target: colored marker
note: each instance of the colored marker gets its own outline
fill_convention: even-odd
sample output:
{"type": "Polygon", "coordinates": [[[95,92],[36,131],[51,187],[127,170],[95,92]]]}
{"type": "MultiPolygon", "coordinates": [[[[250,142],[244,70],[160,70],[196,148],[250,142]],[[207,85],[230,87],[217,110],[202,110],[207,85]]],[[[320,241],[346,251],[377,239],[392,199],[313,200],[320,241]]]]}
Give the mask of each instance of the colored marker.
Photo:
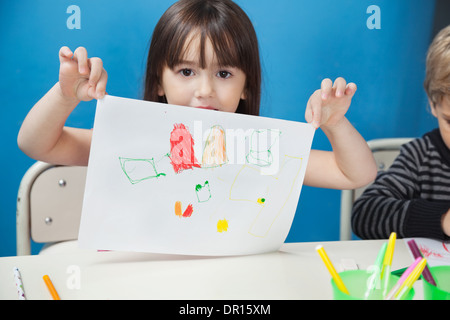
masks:
{"type": "Polygon", "coordinates": [[[392,232],[389,238],[388,245],[386,251],[386,253],[384,257],[382,269],[382,273],[381,277],[383,278],[385,273],[390,272],[390,269],[392,262],[394,250],[395,249],[396,233],[392,232]]]}
{"type": "Polygon", "coordinates": [[[26,300],[23,284],[20,272],[18,268],[14,266],[13,270],[15,281],[16,286],[18,294],[19,300],[26,300]]]}
{"type": "Polygon", "coordinates": [[[411,289],[416,280],[419,278],[426,265],[427,261],[424,257],[422,259],[407,278],[405,281],[403,286],[394,297],[397,300],[403,300],[411,289]]]}
{"type": "Polygon", "coordinates": [[[374,269],[373,273],[374,273],[371,277],[372,281],[369,284],[367,289],[365,293],[365,299],[367,300],[376,288],[380,280],[381,271],[382,269],[382,265],[386,251],[387,247],[387,243],[385,241],[382,246],[378,254],[374,265],[374,269]]]}
{"type": "Polygon", "coordinates": [[[44,275],[43,278],[44,281],[54,301],[55,300],[61,300],[59,296],[48,275],[44,275]]]}
{"type": "MultiPolygon", "coordinates": [[[[416,258],[423,257],[422,253],[421,252],[414,239],[410,240],[407,243],[415,259],[416,258]]],[[[427,265],[426,265],[422,273],[422,274],[426,281],[435,286],[437,285],[427,265]]]]}
{"type": "Polygon", "coordinates": [[[389,278],[394,251],[395,248],[396,234],[395,232],[392,232],[389,238],[388,244],[384,258],[383,263],[381,274],[381,279],[382,281],[381,286],[383,290],[383,296],[386,296],[388,288],[389,278]]]}
{"type": "Polygon", "coordinates": [[[324,263],[331,275],[335,283],[339,290],[349,295],[349,291],[348,291],[339,275],[335,269],[333,265],[325,251],[322,245],[320,245],[316,247],[316,251],[318,252],[324,263]]]}
{"type": "Polygon", "coordinates": [[[412,263],[402,275],[400,278],[385,298],[385,300],[390,300],[394,297],[397,292],[401,290],[407,278],[422,259],[423,258],[419,257],[412,263]]]}

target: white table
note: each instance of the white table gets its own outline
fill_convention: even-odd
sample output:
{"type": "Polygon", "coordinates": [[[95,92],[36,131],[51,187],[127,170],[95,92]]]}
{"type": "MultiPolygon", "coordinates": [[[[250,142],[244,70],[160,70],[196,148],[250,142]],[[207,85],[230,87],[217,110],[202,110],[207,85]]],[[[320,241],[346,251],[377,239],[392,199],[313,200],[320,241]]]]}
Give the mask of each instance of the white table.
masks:
{"type": "MultiPolygon", "coordinates": [[[[88,251],[64,253],[50,253],[39,255],[0,258],[0,299],[18,299],[12,270],[15,265],[20,269],[27,299],[52,299],[42,278],[45,273],[49,275],[62,300],[69,299],[156,299],[209,300],[214,299],[251,300],[332,299],[330,276],[315,248],[319,243],[323,245],[333,263],[338,270],[342,259],[354,259],[360,269],[367,269],[374,261],[383,241],[341,241],[336,242],[306,243],[285,243],[278,252],[250,256],[216,257],[177,256],[157,254],[112,252],[94,252],[88,251]]],[[[411,264],[412,258],[403,240],[397,240],[393,259],[392,270],[400,269],[411,264]]],[[[423,299],[422,285],[417,282],[415,286],[416,294],[415,299],[423,299]]]]}

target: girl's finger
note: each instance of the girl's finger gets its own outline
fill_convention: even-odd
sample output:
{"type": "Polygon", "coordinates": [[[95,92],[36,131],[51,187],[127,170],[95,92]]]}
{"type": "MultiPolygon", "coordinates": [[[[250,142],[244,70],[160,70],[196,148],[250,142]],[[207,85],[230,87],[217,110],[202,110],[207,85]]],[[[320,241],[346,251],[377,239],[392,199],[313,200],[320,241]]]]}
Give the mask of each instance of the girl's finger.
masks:
{"type": "Polygon", "coordinates": [[[88,87],[87,92],[88,96],[93,99],[97,98],[96,97],[96,94],[95,87],[88,87]]]}
{"type": "Polygon", "coordinates": [[[95,86],[99,80],[102,74],[103,68],[103,63],[101,59],[96,57],[88,59],[88,64],[90,68],[89,83],[90,86],[95,86]]]}
{"type": "Polygon", "coordinates": [[[309,113],[308,116],[312,124],[316,129],[320,126],[322,113],[322,90],[317,90],[311,97],[308,103],[307,112],[309,113]]]}
{"type": "Polygon", "coordinates": [[[349,96],[353,96],[356,92],[357,91],[357,87],[355,83],[349,83],[349,85],[348,83],[345,91],[345,95],[349,96]]]}
{"type": "Polygon", "coordinates": [[[340,77],[335,80],[333,87],[335,89],[335,93],[336,97],[341,97],[343,96],[346,89],[347,84],[344,78],[340,77]]]}
{"type": "Polygon", "coordinates": [[[106,70],[103,69],[101,76],[97,84],[96,89],[96,99],[100,99],[103,98],[106,93],[106,88],[107,80],[108,76],[106,70]]]}
{"type": "Polygon", "coordinates": [[[324,100],[328,98],[330,96],[332,88],[332,82],[331,80],[327,78],[328,79],[324,79],[321,84],[321,98],[324,100]]]}
{"type": "Polygon", "coordinates": [[[312,121],[312,110],[310,100],[312,99],[309,99],[305,112],[305,119],[307,123],[311,123],[312,121]]]}
{"type": "Polygon", "coordinates": [[[60,63],[70,60],[72,60],[71,59],[73,55],[72,51],[66,46],[62,46],[59,51],[59,55],[60,63]]]}
{"type": "Polygon", "coordinates": [[[88,60],[87,56],[87,52],[85,48],[83,47],[79,47],[75,50],[74,54],[73,59],[78,62],[78,69],[79,73],[85,75],[89,74],[88,60]]]}

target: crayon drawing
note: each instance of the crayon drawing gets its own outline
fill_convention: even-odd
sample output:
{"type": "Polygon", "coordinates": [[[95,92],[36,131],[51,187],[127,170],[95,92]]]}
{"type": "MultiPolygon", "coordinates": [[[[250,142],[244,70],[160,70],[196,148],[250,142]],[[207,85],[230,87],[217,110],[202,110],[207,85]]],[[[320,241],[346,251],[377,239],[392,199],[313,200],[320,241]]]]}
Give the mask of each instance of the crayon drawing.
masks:
{"type": "MultiPolygon", "coordinates": [[[[424,238],[414,238],[414,239],[422,254],[427,260],[428,265],[431,266],[446,265],[450,265],[450,253],[448,250],[449,242],[445,242],[437,240],[424,238]]],[[[412,238],[404,238],[405,242],[409,241],[412,238]]]]}
{"type": "Polygon", "coordinates": [[[211,129],[205,144],[202,157],[202,168],[208,168],[222,166],[228,162],[226,147],[226,140],[225,131],[220,125],[214,125],[211,129]]]}
{"type": "Polygon", "coordinates": [[[217,232],[222,233],[227,231],[228,229],[228,222],[225,218],[224,220],[219,220],[217,224],[217,232]]]}
{"type": "Polygon", "coordinates": [[[180,201],[176,201],[175,204],[175,215],[181,218],[181,217],[185,218],[189,218],[192,216],[193,210],[193,205],[191,204],[189,204],[183,213],[182,207],[182,203],[180,201]]]}
{"type": "Polygon", "coordinates": [[[79,247],[91,249],[198,255],[238,255],[262,253],[276,250],[283,244],[290,229],[298,203],[315,129],[310,124],[229,113],[220,113],[199,109],[107,96],[99,101],[97,105],[79,234],[79,247]]]}
{"type": "Polygon", "coordinates": [[[206,182],[202,185],[203,184],[197,184],[195,188],[197,198],[198,202],[205,202],[211,199],[211,195],[210,186],[208,181],[204,181],[206,182]]]}
{"type": "Polygon", "coordinates": [[[147,179],[158,178],[167,174],[157,171],[154,159],[135,159],[119,157],[120,165],[123,172],[131,184],[135,184],[143,181],[147,179]]]}
{"type": "Polygon", "coordinates": [[[194,153],[194,142],[192,137],[189,131],[184,124],[175,124],[173,130],[170,135],[170,159],[175,173],[179,173],[184,170],[191,169],[195,167],[200,168],[200,165],[196,159],[194,153]]]}
{"type": "Polygon", "coordinates": [[[255,130],[249,138],[249,142],[250,150],[246,157],[247,162],[255,165],[264,167],[269,166],[273,163],[274,157],[273,159],[272,148],[277,142],[281,133],[279,130],[263,129],[265,130],[255,130]],[[268,144],[268,139],[271,141],[268,144]]]}
{"type": "Polygon", "coordinates": [[[256,174],[258,170],[247,165],[243,166],[234,180],[231,186],[229,196],[229,201],[242,201],[254,203],[253,209],[255,217],[248,231],[252,236],[261,237],[265,237],[268,233],[276,219],[282,212],[284,207],[291,195],[302,168],[302,158],[298,158],[287,156],[283,157],[283,164],[276,176],[263,176],[256,174]],[[251,189],[246,188],[246,181],[253,175],[252,179],[257,181],[256,186],[251,189]]]}

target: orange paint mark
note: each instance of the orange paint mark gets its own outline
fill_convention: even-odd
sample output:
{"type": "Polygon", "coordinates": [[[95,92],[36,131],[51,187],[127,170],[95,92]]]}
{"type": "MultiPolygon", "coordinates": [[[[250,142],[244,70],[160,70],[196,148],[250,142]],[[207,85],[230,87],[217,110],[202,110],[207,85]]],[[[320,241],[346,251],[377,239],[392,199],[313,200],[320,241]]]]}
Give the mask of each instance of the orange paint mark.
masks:
{"type": "Polygon", "coordinates": [[[182,204],[180,201],[176,201],[175,204],[175,215],[181,218],[181,217],[188,218],[192,216],[193,212],[193,205],[191,204],[190,203],[184,212],[183,214],[182,211],[182,204]]]}
{"type": "Polygon", "coordinates": [[[177,216],[181,216],[182,214],[182,208],[181,203],[180,201],[176,201],[175,206],[175,213],[177,216]]]}
{"type": "Polygon", "coordinates": [[[216,167],[224,165],[228,162],[226,148],[225,136],[226,137],[225,131],[222,127],[218,126],[213,126],[209,135],[205,143],[205,147],[203,152],[202,161],[202,167],[216,167]]]}

